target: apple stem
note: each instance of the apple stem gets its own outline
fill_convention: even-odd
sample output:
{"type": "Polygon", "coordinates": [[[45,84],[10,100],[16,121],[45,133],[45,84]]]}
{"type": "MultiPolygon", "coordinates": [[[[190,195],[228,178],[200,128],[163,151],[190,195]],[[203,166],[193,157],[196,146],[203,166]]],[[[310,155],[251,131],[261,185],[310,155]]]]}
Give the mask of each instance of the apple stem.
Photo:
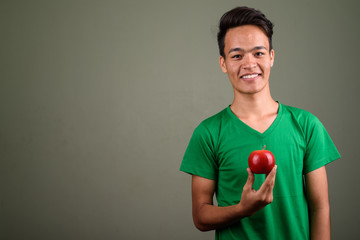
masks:
{"type": "Polygon", "coordinates": [[[262,150],[264,150],[266,146],[267,145],[264,145],[262,150]]]}

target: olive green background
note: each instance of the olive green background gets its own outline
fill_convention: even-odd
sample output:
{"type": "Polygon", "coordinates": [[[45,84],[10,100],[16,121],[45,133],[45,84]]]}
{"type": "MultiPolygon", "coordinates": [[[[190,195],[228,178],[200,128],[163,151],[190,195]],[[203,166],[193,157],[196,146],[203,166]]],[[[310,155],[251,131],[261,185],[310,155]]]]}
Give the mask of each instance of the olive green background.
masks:
{"type": "Polygon", "coordinates": [[[193,226],[191,213],[190,177],[178,170],[193,129],[205,118],[220,111],[231,103],[233,94],[229,81],[219,68],[216,38],[218,20],[224,12],[236,6],[245,5],[259,9],[275,24],[273,41],[276,57],[270,80],[273,97],[280,102],[305,109],[315,114],[322,121],[342,155],[342,159],[328,165],[329,191],[331,201],[332,239],[356,239],[359,234],[359,168],[359,110],[360,2],[325,0],[317,1],[222,1],[218,0],[176,1],[167,0],[137,1],[79,1],[31,1],[1,0],[0,8],[0,239],[8,240],[75,239],[213,239],[214,232],[201,233],[193,226]]]}

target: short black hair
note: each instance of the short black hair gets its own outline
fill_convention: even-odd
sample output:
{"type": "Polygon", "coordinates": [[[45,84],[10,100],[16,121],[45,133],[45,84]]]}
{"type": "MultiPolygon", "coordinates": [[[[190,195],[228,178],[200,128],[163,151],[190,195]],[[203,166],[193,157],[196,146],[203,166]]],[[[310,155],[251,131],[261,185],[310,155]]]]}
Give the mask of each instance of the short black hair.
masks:
{"type": "Polygon", "coordinates": [[[273,25],[271,21],[267,19],[263,13],[253,8],[245,7],[237,7],[225,13],[221,18],[219,22],[219,31],[217,36],[219,51],[220,55],[225,58],[224,48],[225,46],[225,35],[229,29],[244,25],[254,25],[260,27],[264,32],[268,38],[270,47],[269,52],[273,48],[272,43],[273,25]]]}

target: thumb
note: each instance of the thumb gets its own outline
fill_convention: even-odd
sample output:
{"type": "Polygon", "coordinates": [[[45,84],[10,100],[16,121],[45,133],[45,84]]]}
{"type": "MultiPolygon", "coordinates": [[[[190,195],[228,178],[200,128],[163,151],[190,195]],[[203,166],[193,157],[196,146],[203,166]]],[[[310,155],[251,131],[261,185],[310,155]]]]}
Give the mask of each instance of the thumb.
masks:
{"type": "Polygon", "coordinates": [[[255,177],[253,173],[250,169],[251,168],[247,168],[248,176],[247,180],[244,186],[244,190],[250,190],[254,187],[253,186],[255,180],[255,177]]]}

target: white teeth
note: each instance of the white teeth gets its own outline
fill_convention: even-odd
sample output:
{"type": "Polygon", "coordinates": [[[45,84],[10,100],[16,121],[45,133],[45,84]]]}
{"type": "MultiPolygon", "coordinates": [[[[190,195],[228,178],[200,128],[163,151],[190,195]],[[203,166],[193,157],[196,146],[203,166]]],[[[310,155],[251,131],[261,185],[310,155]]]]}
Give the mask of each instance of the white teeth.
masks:
{"type": "Polygon", "coordinates": [[[251,74],[253,75],[247,75],[241,77],[243,78],[253,78],[258,76],[258,74],[251,74]]]}

